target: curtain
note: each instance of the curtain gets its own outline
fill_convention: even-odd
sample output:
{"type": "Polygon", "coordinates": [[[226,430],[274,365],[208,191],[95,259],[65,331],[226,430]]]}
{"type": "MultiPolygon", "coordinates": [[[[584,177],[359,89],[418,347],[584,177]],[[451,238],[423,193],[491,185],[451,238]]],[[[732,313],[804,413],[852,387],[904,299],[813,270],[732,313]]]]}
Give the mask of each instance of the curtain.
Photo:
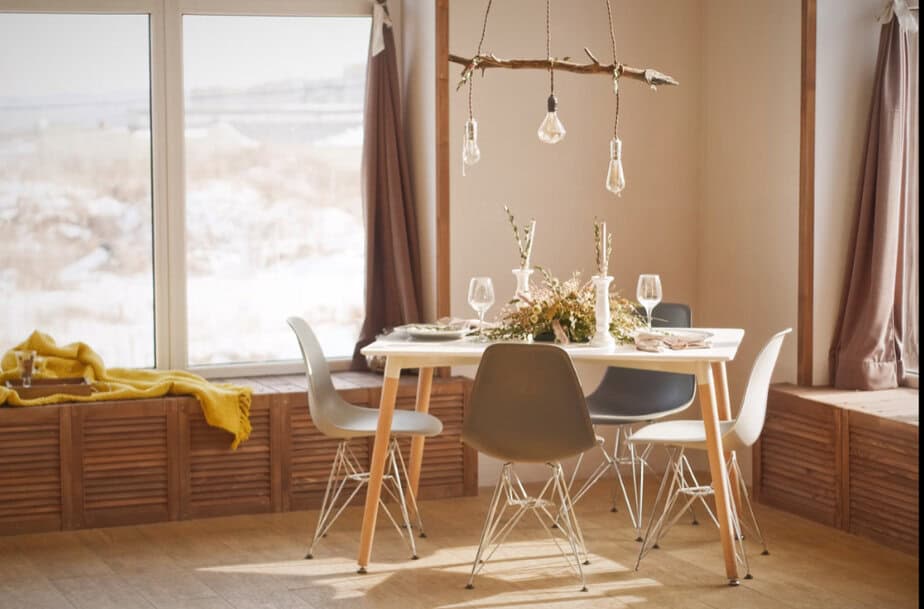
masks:
{"type": "Polygon", "coordinates": [[[364,137],[362,161],[362,190],[366,236],[366,271],[365,318],[353,356],[352,368],[358,370],[366,369],[366,362],[359,350],[373,341],[383,328],[420,321],[421,315],[421,275],[416,213],[411,189],[400,98],[400,85],[392,26],[385,5],[375,2],[367,74],[364,116],[364,137]]]}
{"type": "Polygon", "coordinates": [[[918,45],[916,16],[910,15],[902,0],[897,0],[888,6],[887,21],[882,27],[857,212],[852,238],[843,301],[830,354],[832,383],[836,388],[870,390],[896,387],[902,379],[907,358],[912,352],[917,366],[917,313],[908,306],[909,301],[917,302],[918,112],[918,45]]]}

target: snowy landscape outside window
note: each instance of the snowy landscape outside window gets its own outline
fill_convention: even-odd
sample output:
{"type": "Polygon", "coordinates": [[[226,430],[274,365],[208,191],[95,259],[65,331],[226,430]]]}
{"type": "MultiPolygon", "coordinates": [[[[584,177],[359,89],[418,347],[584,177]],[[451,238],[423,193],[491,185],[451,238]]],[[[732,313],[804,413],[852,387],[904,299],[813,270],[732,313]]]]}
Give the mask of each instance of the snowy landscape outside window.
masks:
{"type": "Polygon", "coordinates": [[[204,375],[290,373],[302,367],[297,342],[284,320],[296,314],[313,325],[329,358],[350,358],[364,315],[365,240],[360,187],[365,79],[372,10],[367,2],[344,0],[336,5],[308,0],[285,9],[286,16],[201,14],[184,14],[185,3],[152,11],[147,0],[123,0],[124,14],[99,13],[99,4],[75,0],[62,15],[60,3],[35,0],[35,13],[7,12],[0,0],[0,241],[0,287],[7,296],[0,306],[0,351],[8,349],[39,328],[61,342],[86,341],[113,367],[193,368],[204,375]]]}
{"type": "Polygon", "coordinates": [[[153,367],[155,362],[153,279],[149,15],[77,15],[0,13],[0,268],[0,353],[25,339],[35,328],[51,334],[60,344],[79,340],[91,343],[108,364],[131,367],[153,367]]]}
{"type": "Polygon", "coordinates": [[[363,318],[364,276],[364,234],[360,186],[365,76],[371,19],[367,17],[320,17],[185,16],[183,24],[186,167],[188,354],[190,366],[300,359],[297,343],[284,320],[291,315],[303,316],[315,330],[328,357],[351,356],[363,318]]]}

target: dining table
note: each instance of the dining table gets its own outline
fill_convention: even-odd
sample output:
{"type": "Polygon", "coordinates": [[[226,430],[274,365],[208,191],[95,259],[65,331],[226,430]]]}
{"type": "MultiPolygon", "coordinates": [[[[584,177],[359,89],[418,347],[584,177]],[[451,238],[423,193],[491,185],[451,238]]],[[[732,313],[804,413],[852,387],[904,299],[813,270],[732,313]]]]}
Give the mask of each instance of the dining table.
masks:
{"type": "MultiPolygon", "coordinates": [[[[698,348],[666,349],[656,352],[639,350],[633,343],[602,347],[574,343],[561,346],[576,363],[690,374],[695,375],[702,419],[705,425],[709,461],[727,583],[737,585],[739,578],[733,536],[732,488],[737,488],[733,480],[730,485],[719,421],[731,419],[726,363],[734,359],[744,336],[744,330],[732,328],[701,328],[711,334],[707,346],[698,348]]],[[[360,351],[366,356],[377,356],[385,359],[383,388],[381,394],[377,426],[371,457],[369,481],[365,501],[358,558],[358,573],[365,573],[370,562],[395,404],[402,370],[419,369],[415,407],[418,412],[428,412],[434,369],[450,366],[477,365],[487,347],[493,343],[469,337],[453,340],[415,339],[399,332],[379,338],[360,351]]],[[[412,440],[407,485],[416,496],[419,484],[425,438],[418,436],[412,440]]]]}

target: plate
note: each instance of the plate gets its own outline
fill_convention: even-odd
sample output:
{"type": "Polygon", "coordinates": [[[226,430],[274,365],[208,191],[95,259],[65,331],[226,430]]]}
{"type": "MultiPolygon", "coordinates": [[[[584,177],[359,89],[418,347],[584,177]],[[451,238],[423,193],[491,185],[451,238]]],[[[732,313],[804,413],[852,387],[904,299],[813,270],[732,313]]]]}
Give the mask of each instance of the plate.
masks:
{"type": "Polygon", "coordinates": [[[713,333],[708,331],[683,328],[656,328],[651,331],[667,336],[675,337],[691,343],[696,342],[703,342],[713,337],[713,333]]]}
{"type": "Polygon", "coordinates": [[[427,340],[458,340],[470,334],[473,330],[469,328],[464,328],[452,327],[436,324],[411,324],[402,327],[401,329],[414,339],[427,340]]]}

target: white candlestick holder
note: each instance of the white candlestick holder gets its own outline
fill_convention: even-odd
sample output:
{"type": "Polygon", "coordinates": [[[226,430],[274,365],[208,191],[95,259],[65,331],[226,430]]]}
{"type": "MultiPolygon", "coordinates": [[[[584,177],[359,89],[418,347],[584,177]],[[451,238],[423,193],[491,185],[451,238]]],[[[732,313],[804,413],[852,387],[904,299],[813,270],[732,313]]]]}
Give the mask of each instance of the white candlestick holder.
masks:
{"type": "Polygon", "coordinates": [[[610,276],[593,275],[592,278],[596,293],[595,312],[595,333],[590,343],[593,347],[604,347],[609,348],[614,347],[616,343],[615,339],[610,332],[610,324],[611,320],[610,309],[609,287],[614,278],[610,276]]]}
{"type": "Polygon", "coordinates": [[[521,268],[513,269],[512,272],[515,276],[517,285],[514,298],[518,298],[522,296],[526,298],[531,298],[529,278],[534,271],[532,268],[521,268]]]}

